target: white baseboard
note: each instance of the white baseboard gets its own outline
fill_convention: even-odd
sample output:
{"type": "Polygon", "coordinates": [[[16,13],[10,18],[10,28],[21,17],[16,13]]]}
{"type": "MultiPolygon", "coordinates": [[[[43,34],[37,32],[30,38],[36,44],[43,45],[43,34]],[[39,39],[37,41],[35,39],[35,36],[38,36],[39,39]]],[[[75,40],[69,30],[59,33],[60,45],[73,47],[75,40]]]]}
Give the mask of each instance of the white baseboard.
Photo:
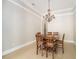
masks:
{"type": "Polygon", "coordinates": [[[19,49],[29,45],[35,42],[35,40],[30,42],[29,42],[19,46],[17,46],[13,48],[7,50],[2,53],[2,56],[6,55],[15,51],[19,49]]]}
{"type": "Polygon", "coordinates": [[[74,43],[76,42],[68,40],[64,40],[64,42],[72,43],[76,44],[74,43]]]}

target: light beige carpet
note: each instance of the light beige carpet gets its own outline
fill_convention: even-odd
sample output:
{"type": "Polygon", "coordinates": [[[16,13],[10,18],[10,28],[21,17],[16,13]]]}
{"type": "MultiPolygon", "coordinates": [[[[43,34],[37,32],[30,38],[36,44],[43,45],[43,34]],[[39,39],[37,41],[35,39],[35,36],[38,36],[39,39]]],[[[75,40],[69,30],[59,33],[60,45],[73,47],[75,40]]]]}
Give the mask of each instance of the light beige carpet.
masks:
{"type": "MultiPolygon", "coordinates": [[[[36,46],[37,45],[33,44],[27,47],[25,47],[14,52],[10,54],[3,56],[3,59],[48,59],[52,59],[52,55],[53,54],[49,53],[48,58],[46,58],[45,51],[44,52],[44,56],[41,56],[41,52],[40,50],[38,55],[36,55],[36,46]]],[[[65,51],[63,55],[61,49],[58,49],[58,53],[54,55],[54,59],[76,59],[76,50],[75,52],[76,48],[75,50],[75,45],[71,43],[65,43],[64,47],[65,49],[64,48],[65,51]]]]}

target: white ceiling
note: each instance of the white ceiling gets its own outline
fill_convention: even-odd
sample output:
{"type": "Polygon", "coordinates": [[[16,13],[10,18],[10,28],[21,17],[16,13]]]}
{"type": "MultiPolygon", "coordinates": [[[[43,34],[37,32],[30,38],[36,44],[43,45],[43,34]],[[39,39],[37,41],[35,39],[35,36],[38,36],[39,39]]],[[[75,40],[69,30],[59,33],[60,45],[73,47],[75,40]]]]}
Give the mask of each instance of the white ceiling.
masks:
{"type": "MultiPolygon", "coordinates": [[[[55,10],[59,10],[64,9],[71,8],[75,7],[75,0],[50,0],[50,5],[51,9],[55,10]]],[[[28,4],[26,3],[30,4],[31,7],[37,10],[42,13],[43,11],[43,13],[47,11],[48,7],[48,0],[20,0],[26,4],[28,4]],[[33,3],[36,5],[32,6],[32,4],[33,3]]]]}
{"type": "MultiPolygon", "coordinates": [[[[48,0],[13,0],[20,4],[24,7],[29,9],[32,10],[32,11],[38,13],[36,14],[41,14],[41,15],[46,13],[46,12],[48,8],[48,0]],[[33,4],[33,5],[32,6],[32,4],[33,4]]],[[[57,11],[65,12],[63,11],[68,12],[69,12],[73,10],[74,8],[75,10],[74,6],[75,8],[75,2],[77,1],[73,0],[50,0],[50,5],[51,11],[54,10],[52,11],[56,11],[59,12],[57,11]]]]}

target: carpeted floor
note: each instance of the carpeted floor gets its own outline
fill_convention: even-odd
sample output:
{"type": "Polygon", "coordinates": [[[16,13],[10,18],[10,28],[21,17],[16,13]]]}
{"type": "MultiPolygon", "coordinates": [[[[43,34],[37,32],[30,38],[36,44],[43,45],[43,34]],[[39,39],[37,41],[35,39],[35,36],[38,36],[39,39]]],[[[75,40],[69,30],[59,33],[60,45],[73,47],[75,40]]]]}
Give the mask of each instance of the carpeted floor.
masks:
{"type": "MultiPolygon", "coordinates": [[[[38,55],[36,55],[36,47],[35,42],[34,44],[30,45],[27,47],[25,47],[14,52],[10,54],[3,56],[3,58],[2,59],[52,59],[52,55],[53,54],[49,53],[48,58],[46,58],[45,51],[44,52],[44,56],[41,56],[41,52],[40,50],[38,55]]],[[[76,59],[76,50],[75,52],[76,48],[75,50],[75,45],[71,43],[65,43],[64,47],[65,49],[64,48],[65,51],[63,55],[61,49],[58,49],[58,53],[54,55],[54,59],[76,59]]]]}

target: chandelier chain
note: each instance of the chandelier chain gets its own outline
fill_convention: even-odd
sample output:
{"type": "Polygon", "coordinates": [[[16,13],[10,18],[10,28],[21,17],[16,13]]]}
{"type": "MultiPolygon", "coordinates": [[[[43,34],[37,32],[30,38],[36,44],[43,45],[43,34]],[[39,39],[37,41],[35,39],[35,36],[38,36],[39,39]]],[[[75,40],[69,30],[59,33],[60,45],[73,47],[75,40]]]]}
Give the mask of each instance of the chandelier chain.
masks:
{"type": "Polygon", "coordinates": [[[50,0],[48,0],[48,9],[50,9],[50,0]]]}

